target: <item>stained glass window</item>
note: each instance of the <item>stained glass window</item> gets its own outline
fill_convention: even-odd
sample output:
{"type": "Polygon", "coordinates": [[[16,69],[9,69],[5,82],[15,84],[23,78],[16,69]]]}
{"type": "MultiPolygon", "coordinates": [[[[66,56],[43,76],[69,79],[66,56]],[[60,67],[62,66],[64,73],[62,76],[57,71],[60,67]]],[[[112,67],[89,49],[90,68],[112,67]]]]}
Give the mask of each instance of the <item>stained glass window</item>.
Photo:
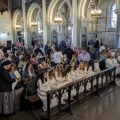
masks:
{"type": "Polygon", "coordinates": [[[115,12],[116,8],[116,3],[113,3],[111,7],[110,16],[111,14],[110,23],[111,28],[116,28],[117,24],[117,16],[115,12]]]}
{"type": "Polygon", "coordinates": [[[40,23],[38,19],[37,23],[38,21],[38,34],[42,33],[41,32],[40,23]]]}

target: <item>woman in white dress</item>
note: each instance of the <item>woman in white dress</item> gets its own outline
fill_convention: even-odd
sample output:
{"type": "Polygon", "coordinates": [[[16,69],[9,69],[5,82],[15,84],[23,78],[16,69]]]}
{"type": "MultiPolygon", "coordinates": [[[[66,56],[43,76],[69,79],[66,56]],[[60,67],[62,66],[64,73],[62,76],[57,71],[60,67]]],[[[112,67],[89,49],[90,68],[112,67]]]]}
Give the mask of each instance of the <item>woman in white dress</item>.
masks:
{"type": "MultiPolygon", "coordinates": [[[[67,83],[73,82],[73,76],[71,74],[72,66],[71,65],[67,65],[64,72],[64,79],[67,80],[67,83]]],[[[71,97],[77,96],[76,95],[76,90],[73,88],[71,91],[71,97]]],[[[65,91],[65,95],[67,99],[68,97],[68,92],[65,91]]],[[[73,98],[70,99],[73,100],[73,98]]]]}
{"type": "Polygon", "coordinates": [[[81,78],[86,76],[86,68],[84,62],[80,62],[79,67],[78,66],[76,73],[77,71],[77,76],[78,74],[81,78]]]}
{"type": "Polygon", "coordinates": [[[113,62],[111,58],[111,54],[108,54],[108,56],[105,62],[106,64],[106,68],[109,68],[114,66],[113,62]]]}
{"type": "Polygon", "coordinates": [[[79,79],[80,79],[80,78],[79,74],[78,76],[76,71],[75,68],[75,63],[73,63],[71,64],[70,75],[72,76],[72,80],[75,81],[79,79]]]}
{"type": "MultiPolygon", "coordinates": [[[[55,79],[55,70],[56,69],[53,68],[49,69],[49,74],[48,79],[50,86],[51,89],[58,88],[60,87],[60,85],[55,79]]],[[[65,104],[64,100],[63,102],[63,96],[61,99],[61,104],[65,104]]],[[[57,94],[58,94],[58,93],[57,92],[57,94]]],[[[58,100],[57,99],[57,101],[58,101],[58,100]]]]}
{"type": "Polygon", "coordinates": [[[59,87],[59,82],[56,81],[55,76],[55,70],[56,69],[52,68],[50,69],[49,70],[49,74],[48,78],[50,85],[51,89],[53,89],[59,87]]]}
{"type": "Polygon", "coordinates": [[[60,83],[67,82],[67,80],[64,80],[63,76],[64,70],[63,69],[63,65],[59,64],[56,66],[55,77],[56,81],[60,83]]]}
{"type": "MultiPolygon", "coordinates": [[[[43,110],[46,111],[47,111],[47,93],[46,92],[50,90],[51,90],[50,85],[48,80],[48,76],[47,76],[46,72],[42,72],[44,73],[41,73],[41,78],[42,79],[38,80],[37,85],[38,89],[37,87],[37,93],[41,100],[42,100],[43,104],[43,110]]],[[[51,99],[51,101],[50,108],[51,108],[57,105],[57,99],[53,97],[53,99],[51,99]]]]}
{"type": "Polygon", "coordinates": [[[114,65],[115,67],[116,65],[116,75],[120,74],[120,65],[119,65],[117,60],[118,58],[117,54],[115,54],[115,56],[112,60],[112,61],[114,65]]]}
{"type": "MultiPolygon", "coordinates": [[[[92,67],[93,66],[89,66],[89,62],[88,61],[84,61],[85,68],[85,72],[86,76],[89,76],[93,74],[92,67]]],[[[88,82],[86,87],[86,91],[87,89],[89,91],[91,88],[91,84],[92,83],[88,82]]]]}

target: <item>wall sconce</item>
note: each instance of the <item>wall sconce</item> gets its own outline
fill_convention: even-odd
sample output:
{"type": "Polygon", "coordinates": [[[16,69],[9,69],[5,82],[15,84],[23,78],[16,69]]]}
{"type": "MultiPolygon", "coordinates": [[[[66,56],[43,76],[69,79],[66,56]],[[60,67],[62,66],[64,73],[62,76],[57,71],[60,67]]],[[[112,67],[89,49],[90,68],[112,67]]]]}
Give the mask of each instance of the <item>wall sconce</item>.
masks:
{"type": "Polygon", "coordinates": [[[38,26],[37,22],[31,22],[31,26],[36,27],[38,26]]]}
{"type": "Polygon", "coordinates": [[[15,28],[17,29],[21,29],[21,26],[20,25],[16,25],[15,28]]]}

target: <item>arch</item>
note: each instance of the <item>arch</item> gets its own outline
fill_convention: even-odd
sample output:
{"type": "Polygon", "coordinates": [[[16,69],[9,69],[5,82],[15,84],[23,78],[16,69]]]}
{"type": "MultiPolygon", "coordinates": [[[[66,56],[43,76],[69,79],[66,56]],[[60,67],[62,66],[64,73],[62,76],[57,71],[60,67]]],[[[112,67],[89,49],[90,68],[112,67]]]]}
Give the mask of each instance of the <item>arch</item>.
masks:
{"type": "MultiPolygon", "coordinates": [[[[54,9],[56,5],[59,1],[60,0],[52,0],[50,3],[49,8],[48,6],[47,19],[49,21],[47,21],[49,24],[52,23],[52,18],[54,9]]],[[[72,8],[71,4],[69,0],[65,0],[60,4],[59,9],[60,9],[62,5],[66,2],[68,5],[70,9],[70,17],[72,17],[72,8]]]]}
{"type": "Polygon", "coordinates": [[[52,42],[56,45],[58,45],[58,34],[56,30],[52,30],[51,35],[51,44],[52,42]]]}
{"type": "Polygon", "coordinates": [[[36,3],[32,3],[30,7],[29,8],[27,15],[27,26],[30,27],[31,27],[31,21],[32,15],[35,9],[38,8],[38,13],[40,11],[42,15],[42,10],[40,6],[36,3]]]}
{"type": "Polygon", "coordinates": [[[22,17],[22,12],[18,9],[14,12],[13,17],[13,29],[15,29],[15,27],[17,24],[17,18],[20,14],[22,17]]]}
{"type": "Polygon", "coordinates": [[[107,18],[108,18],[107,21],[107,25],[108,29],[111,29],[110,23],[111,21],[111,9],[112,5],[116,2],[114,0],[110,0],[107,6],[107,13],[108,11],[107,18]]]}
{"type": "Polygon", "coordinates": [[[78,17],[81,19],[85,17],[85,7],[88,0],[80,0],[78,4],[78,17]]]}
{"type": "Polygon", "coordinates": [[[115,2],[111,5],[110,10],[110,27],[112,28],[116,28],[117,20],[117,16],[115,12],[116,7],[116,3],[115,2]]]}
{"type": "Polygon", "coordinates": [[[72,8],[71,4],[69,0],[64,0],[61,4],[58,9],[59,12],[61,8],[66,2],[70,10],[70,18],[72,15],[72,9],[70,8],[72,8]]]}

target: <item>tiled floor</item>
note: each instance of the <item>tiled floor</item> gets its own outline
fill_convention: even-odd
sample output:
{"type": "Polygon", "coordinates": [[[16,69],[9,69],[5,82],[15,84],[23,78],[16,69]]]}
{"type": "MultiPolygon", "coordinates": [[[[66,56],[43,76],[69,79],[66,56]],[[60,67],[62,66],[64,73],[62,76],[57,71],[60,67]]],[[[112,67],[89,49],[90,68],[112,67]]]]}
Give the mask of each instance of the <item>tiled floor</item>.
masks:
{"type": "MultiPolygon", "coordinates": [[[[101,94],[101,97],[95,96],[91,98],[85,102],[79,105],[72,110],[72,111],[74,115],[75,116],[72,116],[68,114],[66,114],[57,120],[120,120],[120,87],[114,86],[115,87],[111,87],[111,89],[103,94],[101,94]]],[[[7,118],[0,118],[0,120],[35,120],[34,118],[24,111],[22,112],[17,111],[17,114],[14,116],[7,118]]]]}

